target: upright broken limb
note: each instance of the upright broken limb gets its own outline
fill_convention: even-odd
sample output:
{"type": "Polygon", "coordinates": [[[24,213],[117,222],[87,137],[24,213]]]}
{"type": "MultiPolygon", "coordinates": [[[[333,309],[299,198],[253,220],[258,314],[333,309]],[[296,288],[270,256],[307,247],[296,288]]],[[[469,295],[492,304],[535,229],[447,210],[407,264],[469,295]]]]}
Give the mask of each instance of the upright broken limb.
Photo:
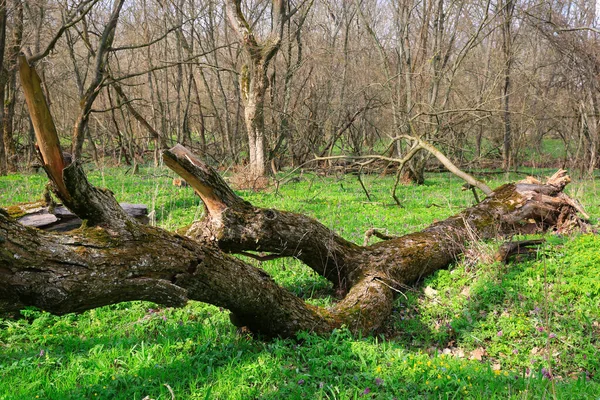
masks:
{"type": "Polygon", "coordinates": [[[29,64],[25,56],[21,55],[18,59],[21,84],[30,113],[30,117],[35,131],[37,144],[42,159],[42,165],[49,176],[51,181],[58,187],[56,188],[66,196],[67,193],[62,176],[62,171],[65,166],[65,163],[59,143],[58,135],[44,95],[41,86],[41,79],[37,73],[29,64]]]}

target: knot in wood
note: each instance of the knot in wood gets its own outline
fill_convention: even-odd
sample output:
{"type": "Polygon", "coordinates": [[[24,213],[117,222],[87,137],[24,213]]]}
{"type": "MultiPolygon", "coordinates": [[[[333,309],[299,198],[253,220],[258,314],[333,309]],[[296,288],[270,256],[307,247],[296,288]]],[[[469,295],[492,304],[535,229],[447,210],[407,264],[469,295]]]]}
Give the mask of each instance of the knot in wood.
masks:
{"type": "Polygon", "coordinates": [[[276,219],[276,214],[273,210],[267,209],[269,210],[265,210],[264,215],[267,220],[272,220],[276,219]]]}

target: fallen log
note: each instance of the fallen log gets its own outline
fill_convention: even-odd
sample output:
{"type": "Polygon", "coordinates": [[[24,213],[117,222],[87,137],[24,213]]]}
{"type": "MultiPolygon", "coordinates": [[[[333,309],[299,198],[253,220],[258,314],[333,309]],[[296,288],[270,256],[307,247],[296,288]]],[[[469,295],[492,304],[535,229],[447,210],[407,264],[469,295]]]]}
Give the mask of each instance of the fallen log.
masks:
{"type": "Polygon", "coordinates": [[[330,280],[343,298],[333,309],[333,314],[353,329],[370,331],[380,326],[390,312],[394,295],[404,285],[415,282],[454,261],[467,245],[467,238],[486,239],[523,232],[544,231],[575,221],[582,224],[571,202],[563,199],[563,189],[571,181],[564,170],[559,171],[544,184],[525,182],[501,186],[492,192],[483,202],[457,215],[432,225],[422,231],[368,246],[359,246],[345,240],[317,221],[304,215],[277,210],[255,207],[237,196],[215,172],[181,145],[163,153],[164,163],[184,177],[196,191],[206,204],[206,216],[188,229],[186,235],[204,243],[215,243],[226,252],[239,253],[254,251],[298,258],[319,274],[330,280]]]}
{"type": "MultiPolygon", "coordinates": [[[[231,310],[233,322],[265,335],[292,336],[301,330],[325,333],[344,324],[354,331],[372,332],[390,315],[395,293],[403,285],[417,280],[451,263],[465,247],[465,238],[474,233],[482,238],[516,232],[533,221],[541,229],[549,229],[569,209],[575,219],[573,206],[555,201],[569,179],[562,170],[544,185],[518,184],[504,185],[478,205],[416,233],[364,247],[346,241],[318,222],[306,216],[277,210],[256,208],[235,195],[212,169],[188,157],[178,160],[188,169],[191,165],[208,172],[206,178],[196,170],[185,178],[203,197],[209,192],[213,201],[206,200],[208,215],[190,229],[191,238],[143,225],[126,215],[108,191],[99,191],[88,184],[78,164],[67,165],[63,173],[70,199],[82,208],[82,200],[87,201],[86,216],[97,215],[88,226],[65,234],[57,235],[22,226],[4,213],[0,214],[0,310],[12,312],[30,304],[57,314],[82,311],[103,305],[137,299],[179,307],[190,299],[207,302],[231,310]],[[256,250],[276,252],[301,259],[343,290],[344,296],[331,310],[312,306],[279,286],[263,271],[225,254],[216,245],[228,251],[256,250]],[[195,185],[202,180],[207,186],[195,185]]],[[[174,154],[165,151],[165,160],[174,154]]]]}
{"type": "MultiPolygon", "coordinates": [[[[0,212],[0,312],[14,313],[24,306],[34,306],[56,314],[79,312],[104,305],[131,300],[148,300],[171,306],[181,306],[189,300],[203,301],[230,310],[232,323],[269,336],[293,336],[300,331],[326,333],[343,325],[356,332],[368,333],[377,329],[390,314],[396,292],[406,284],[417,281],[454,261],[467,245],[467,238],[486,238],[512,234],[534,227],[542,231],[581,224],[573,201],[562,192],[569,179],[565,171],[559,171],[545,183],[520,183],[504,185],[491,192],[481,203],[443,221],[435,223],[422,231],[367,246],[360,246],[344,239],[314,219],[295,213],[255,207],[235,194],[217,173],[181,145],[163,153],[165,163],[189,183],[203,200],[207,211],[205,217],[192,225],[185,236],[141,224],[122,210],[110,191],[96,188],[89,184],[78,162],[67,164],[63,158],[54,163],[42,160],[56,196],[77,216],[88,221],[87,225],[65,234],[53,234],[21,225],[5,212],[0,212]],[[333,283],[342,299],[330,308],[313,306],[279,286],[263,271],[224,252],[268,251],[274,255],[296,257],[333,283]]],[[[42,96],[38,101],[27,101],[38,141],[43,144],[42,158],[58,154],[59,143],[55,140],[43,140],[45,125],[35,118],[49,118],[49,113],[31,112],[34,107],[46,107],[42,96]]]]}

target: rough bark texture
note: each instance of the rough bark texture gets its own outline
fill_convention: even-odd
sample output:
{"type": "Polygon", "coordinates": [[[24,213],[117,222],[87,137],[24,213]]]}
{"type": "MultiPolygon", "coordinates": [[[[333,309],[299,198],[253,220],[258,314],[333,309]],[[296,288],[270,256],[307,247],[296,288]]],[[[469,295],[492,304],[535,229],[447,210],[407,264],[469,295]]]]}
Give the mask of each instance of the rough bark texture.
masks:
{"type": "Polygon", "coordinates": [[[225,0],[228,21],[239,38],[245,53],[246,61],[242,67],[240,78],[241,95],[244,106],[244,114],[249,144],[249,160],[252,173],[257,177],[265,176],[266,170],[266,145],[264,121],[264,106],[268,85],[267,72],[271,61],[279,49],[282,41],[283,25],[287,17],[285,2],[278,0],[273,0],[272,5],[273,26],[267,38],[260,41],[243,14],[240,0],[225,0]]]}
{"type": "Polygon", "coordinates": [[[163,154],[167,165],[178,165],[178,173],[195,177],[190,182],[200,196],[213,206],[207,208],[208,213],[204,219],[193,224],[187,231],[188,236],[205,243],[216,242],[219,247],[228,252],[262,251],[281,256],[292,256],[301,260],[318,273],[331,281],[344,298],[331,310],[337,321],[357,330],[375,330],[385,319],[391,310],[394,291],[448,265],[459,255],[467,244],[465,238],[489,238],[521,231],[544,230],[565,223],[565,217],[579,223],[575,216],[576,206],[562,192],[570,178],[561,170],[545,183],[530,181],[502,186],[491,193],[482,203],[444,221],[436,223],[420,232],[368,246],[359,246],[343,239],[317,221],[303,215],[271,209],[253,207],[234,194],[210,167],[189,156],[180,145],[163,154]],[[214,193],[220,193],[221,205],[216,207],[214,193]]]}
{"type": "Polygon", "coordinates": [[[546,184],[531,182],[501,186],[480,204],[444,221],[434,224],[422,231],[364,247],[348,242],[318,222],[306,216],[277,210],[256,208],[236,195],[214,171],[180,145],[164,153],[165,163],[185,178],[205,201],[207,212],[205,218],[192,226],[186,237],[141,224],[126,214],[108,190],[97,189],[90,185],[77,162],[65,167],[62,173],[66,194],[53,184],[55,194],[74,213],[89,222],[81,228],[64,235],[51,234],[20,225],[4,212],[0,212],[0,311],[14,313],[24,306],[32,305],[56,314],[82,311],[104,305],[130,300],[148,300],[171,306],[180,306],[190,299],[209,303],[231,310],[234,324],[268,336],[292,336],[301,331],[328,332],[345,324],[353,331],[372,332],[390,315],[395,293],[401,287],[448,265],[463,249],[465,237],[487,237],[518,231],[525,221],[534,220],[542,230],[567,217],[574,218],[575,208],[561,197],[568,178],[562,170],[546,184]],[[224,253],[221,249],[233,252],[256,250],[272,252],[282,256],[295,256],[336,284],[342,299],[330,309],[312,306],[279,286],[262,270],[224,253]]]}
{"type": "MultiPolygon", "coordinates": [[[[6,63],[8,78],[8,83],[6,87],[6,98],[3,98],[4,104],[3,127],[3,137],[7,168],[9,172],[17,172],[17,154],[14,136],[14,125],[15,109],[17,98],[16,94],[17,84],[17,58],[21,48],[23,33],[23,3],[19,0],[13,0],[12,5],[13,17],[12,38],[11,44],[7,50],[6,63]]],[[[5,68],[1,64],[0,68],[5,68]]]]}
{"type": "MultiPolygon", "coordinates": [[[[544,229],[567,222],[580,223],[575,211],[581,208],[561,192],[570,179],[561,170],[545,184],[535,181],[502,186],[476,206],[416,233],[368,246],[360,246],[345,240],[312,218],[289,212],[254,207],[235,194],[215,171],[182,146],[164,152],[165,163],[184,178],[203,199],[207,216],[189,229],[186,237],[141,224],[122,209],[109,190],[95,188],[88,182],[75,154],[74,163],[63,157],[53,121],[41,91],[40,79],[22,58],[20,73],[44,168],[50,178],[52,190],[67,208],[85,222],[80,229],[61,235],[48,233],[21,225],[0,208],[0,312],[14,313],[24,306],[32,305],[57,314],[80,311],[129,300],[147,300],[178,307],[190,299],[206,302],[229,309],[235,324],[269,336],[292,336],[301,330],[325,333],[344,324],[354,331],[370,332],[378,328],[391,312],[395,292],[403,286],[448,265],[463,249],[467,237],[487,238],[516,232],[528,224],[544,229]],[[279,286],[263,271],[226,254],[223,250],[228,252],[265,251],[275,255],[297,257],[333,283],[341,300],[330,309],[312,306],[279,286]]],[[[84,131],[86,118],[81,117],[75,125],[84,131]]],[[[122,0],[113,11],[115,25],[122,0]]],[[[103,69],[100,65],[96,71],[100,76],[103,69]]],[[[104,34],[114,35],[109,28],[104,34]]]]}

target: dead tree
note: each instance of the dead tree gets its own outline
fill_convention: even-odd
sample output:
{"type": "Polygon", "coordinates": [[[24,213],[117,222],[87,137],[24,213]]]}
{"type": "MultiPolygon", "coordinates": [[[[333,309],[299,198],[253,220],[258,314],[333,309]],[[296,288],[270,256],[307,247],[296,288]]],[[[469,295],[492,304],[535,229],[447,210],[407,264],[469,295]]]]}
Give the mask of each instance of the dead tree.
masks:
{"type": "MultiPolygon", "coordinates": [[[[182,306],[189,300],[204,301],[230,310],[232,323],[269,336],[292,336],[302,330],[323,334],[343,325],[356,332],[368,333],[378,329],[391,312],[395,294],[402,287],[452,263],[466,246],[465,238],[477,236],[482,239],[518,232],[524,228],[546,230],[567,222],[580,223],[575,202],[562,193],[570,178],[561,170],[544,184],[532,181],[501,186],[478,205],[418,232],[368,246],[360,246],[344,239],[314,219],[296,213],[254,207],[235,194],[216,172],[180,145],[163,153],[164,162],[189,183],[201,197],[207,210],[205,218],[192,225],[185,236],[141,224],[124,212],[110,191],[96,188],[89,184],[78,161],[68,164],[57,150],[58,140],[42,140],[53,135],[37,118],[50,118],[43,101],[32,98],[38,91],[25,92],[40,147],[45,167],[55,194],[72,212],[87,222],[79,229],[63,234],[51,234],[19,224],[4,212],[0,212],[0,310],[6,313],[31,305],[56,314],[77,312],[129,300],[147,300],[170,306],[182,306]],[[278,257],[296,257],[333,283],[341,298],[332,308],[313,306],[281,287],[265,272],[227,254],[252,251],[269,252],[278,257]]],[[[22,64],[21,70],[36,78],[34,72],[22,64]]]]}

